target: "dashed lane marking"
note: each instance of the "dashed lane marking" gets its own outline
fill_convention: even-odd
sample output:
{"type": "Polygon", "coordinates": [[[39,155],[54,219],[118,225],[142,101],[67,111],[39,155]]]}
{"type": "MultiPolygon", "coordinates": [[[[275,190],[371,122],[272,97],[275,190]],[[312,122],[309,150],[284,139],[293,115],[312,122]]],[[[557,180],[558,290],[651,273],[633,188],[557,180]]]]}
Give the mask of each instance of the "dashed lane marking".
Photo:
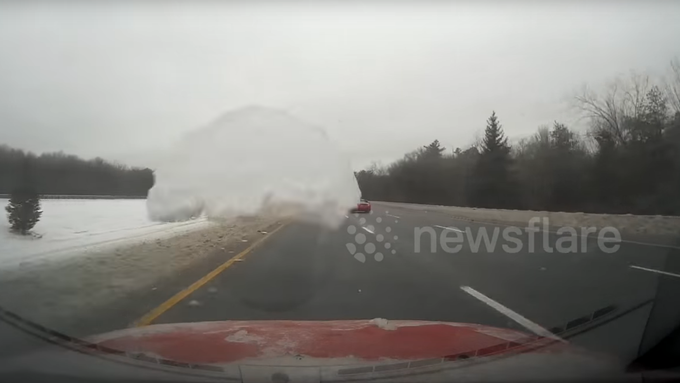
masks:
{"type": "Polygon", "coordinates": [[[463,233],[465,231],[455,228],[451,227],[447,227],[438,225],[433,225],[436,227],[441,228],[447,230],[459,232],[463,233]]]}
{"type": "Polygon", "coordinates": [[[628,267],[632,268],[645,271],[671,276],[680,278],[680,274],[677,274],[663,271],[654,269],[651,269],[643,267],[632,265],[628,267]]]}

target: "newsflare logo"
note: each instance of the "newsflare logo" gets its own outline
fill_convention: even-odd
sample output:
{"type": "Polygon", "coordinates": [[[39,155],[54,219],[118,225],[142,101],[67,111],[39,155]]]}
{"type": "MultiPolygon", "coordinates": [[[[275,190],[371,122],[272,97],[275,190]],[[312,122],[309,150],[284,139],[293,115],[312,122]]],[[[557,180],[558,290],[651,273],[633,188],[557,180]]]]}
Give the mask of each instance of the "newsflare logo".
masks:
{"type": "Polygon", "coordinates": [[[610,254],[618,251],[622,240],[619,230],[615,227],[607,226],[599,228],[595,227],[578,227],[562,226],[556,228],[550,225],[549,218],[532,217],[525,227],[513,226],[506,226],[502,228],[498,226],[489,227],[481,225],[474,228],[469,226],[462,229],[452,226],[445,226],[435,225],[439,230],[429,226],[414,227],[414,253],[419,254],[424,252],[435,253],[445,253],[454,254],[463,251],[475,254],[481,252],[492,253],[498,250],[505,254],[530,253],[588,253],[594,241],[600,252],[610,254]],[[537,246],[537,241],[540,237],[540,246],[537,246]]]}
{"type": "MultiPolygon", "coordinates": [[[[588,253],[594,250],[603,253],[610,254],[618,251],[622,240],[619,230],[612,226],[598,227],[588,227],[552,226],[547,217],[532,217],[525,226],[474,225],[460,228],[440,225],[413,227],[413,242],[413,249],[407,253],[417,255],[425,253],[443,253],[454,254],[462,252],[475,254],[480,252],[506,254],[529,253],[588,253]]],[[[393,231],[391,224],[399,224],[399,217],[386,212],[384,217],[377,217],[371,212],[368,216],[359,218],[359,214],[353,214],[358,219],[348,223],[346,229],[348,240],[345,245],[347,252],[362,264],[371,259],[376,262],[382,262],[387,254],[396,254],[395,248],[399,238],[393,231]]]]}
{"type": "MultiPolygon", "coordinates": [[[[393,247],[392,240],[397,241],[399,236],[392,234],[392,227],[388,225],[382,217],[376,217],[374,224],[369,222],[365,217],[359,218],[359,214],[355,213],[354,217],[359,219],[358,224],[349,224],[346,229],[350,239],[345,245],[349,253],[359,262],[364,263],[371,258],[377,262],[382,262],[387,253],[396,254],[396,250],[393,247]]],[[[369,214],[369,218],[375,217],[372,211],[369,214]]]]}

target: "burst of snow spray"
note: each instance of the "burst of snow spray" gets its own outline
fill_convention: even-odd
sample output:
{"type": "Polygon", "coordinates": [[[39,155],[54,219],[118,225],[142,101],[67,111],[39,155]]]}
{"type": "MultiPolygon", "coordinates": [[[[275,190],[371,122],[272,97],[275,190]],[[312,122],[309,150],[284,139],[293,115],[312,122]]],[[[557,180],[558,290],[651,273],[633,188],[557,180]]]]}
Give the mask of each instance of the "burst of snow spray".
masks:
{"type": "Polygon", "coordinates": [[[348,161],[328,138],[323,130],[296,119],[284,112],[263,107],[249,107],[225,114],[210,124],[188,135],[180,142],[156,165],[155,184],[149,192],[147,202],[149,217],[156,221],[181,221],[204,215],[210,217],[228,217],[269,213],[293,213],[333,226],[339,225],[348,209],[355,205],[360,197],[360,191],[348,161]]]}

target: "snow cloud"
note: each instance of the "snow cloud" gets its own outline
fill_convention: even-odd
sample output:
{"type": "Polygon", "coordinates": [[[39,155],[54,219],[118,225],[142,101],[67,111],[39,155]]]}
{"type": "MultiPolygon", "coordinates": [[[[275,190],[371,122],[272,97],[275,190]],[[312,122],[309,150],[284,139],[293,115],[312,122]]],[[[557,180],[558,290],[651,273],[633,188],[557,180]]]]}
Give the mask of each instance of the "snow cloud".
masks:
{"type": "Polygon", "coordinates": [[[252,106],[224,114],[212,123],[188,135],[163,157],[155,170],[155,184],[149,192],[147,203],[149,217],[155,221],[181,221],[204,215],[213,218],[270,213],[291,212],[333,226],[339,225],[348,209],[356,204],[361,194],[348,161],[321,128],[303,122],[282,111],[262,107],[252,106]]]}

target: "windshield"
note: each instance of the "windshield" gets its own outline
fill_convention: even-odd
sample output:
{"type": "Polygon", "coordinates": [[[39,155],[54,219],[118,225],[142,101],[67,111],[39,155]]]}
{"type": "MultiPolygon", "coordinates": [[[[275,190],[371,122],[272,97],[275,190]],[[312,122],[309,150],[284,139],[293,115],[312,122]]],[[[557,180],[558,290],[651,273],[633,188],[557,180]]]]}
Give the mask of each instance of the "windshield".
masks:
{"type": "MultiPolygon", "coordinates": [[[[551,353],[523,347],[524,362],[498,361],[499,370],[530,371],[529,365],[574,362],[569,371],[589,372],[589,363],[612,362],[618,372],[672,368],[678,359],[680,314],[680,62],[680,4],[667,2],[621,3],[527,3],[283,2],[111,2],[106,4],[21,2],[0,3],[0,204],[4,207],[0,236],[0,375],[58,366],[36,362],[42,346],[92,347],[180,364],[213,366],[302,363],[308,366],[344,366],[353,377],[376,378],[380,371],[426,371],[428,359],[444,364],[496,355],[541,339],[565,352],[551,353]],[[21,360],[29,364],[21,370],[10,367],[21,360]]],[[[88,361],[72,366],[85,372],[88,361]]]]}

